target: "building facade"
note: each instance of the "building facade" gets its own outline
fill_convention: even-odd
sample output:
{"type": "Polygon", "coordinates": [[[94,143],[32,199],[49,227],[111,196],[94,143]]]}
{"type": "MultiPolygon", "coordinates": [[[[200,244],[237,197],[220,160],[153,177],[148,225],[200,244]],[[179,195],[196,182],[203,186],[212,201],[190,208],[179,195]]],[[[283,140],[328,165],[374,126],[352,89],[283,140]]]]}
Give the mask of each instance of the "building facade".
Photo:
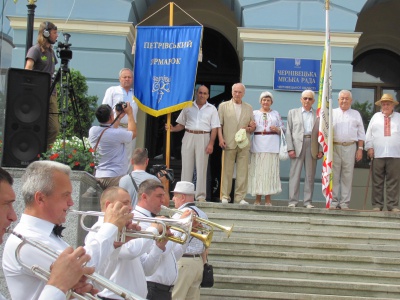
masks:
{"type": "MultiPolygon", "coordinates": [[[[325,34],[325,0],[179,0],[174,2],[173,25],[192,25],[199,21],[204,27],[202,44],[203,60],[198,64],[197,84],[206,84],[210,89],[211,103],[218,105],[221,101],[229,99],[232,84],[239,81],[247,85],[244,100],[252,105],[255,110],[259,108],[258,98],[262,91],[268,90],[273,93],[275,100],[273,106],[285,120],[289,110],[300,106],[300,91],[274,90],[275,58],[321,60],[323,51],[325,34]]],[[[36,4],[33,43],[35,43],[38,25],[43,21],[50,21],[56,24],[59,30],[59,42],[63,39],[62,32],[71,34],[70,40],[73,57],[69,63],[70,68],[79,70],[87,79],[90,95],[97,95],[100,103],[108,86],[118,84],[118,72],[122,67],[134,68],[134,56],[132,52],[135,36],[135,25],[169,25],[170,18],[168,1],[152,0],[90,0],[80,1],[38,0],[36,4]]],[[[332,76],[334,107],[337,107],[337,93],[343,89],[353,90],[353,102],[371,103],[371,111],[376,108],[372,105],[383,93],[390,92],[399,100],[400,96],[397,92],[400,88],[400,42],[395,22],[400,5],[398,0],[330,0],[330,23],[332,54],[332,76]]],[[[4,93],[4,79],[7,67],[23,68],[24,62],[27,27],[27,1],[20,0],[16,3],[7,0],[2,11],[1,83],[0,90],[2,108],[6,100],[4,93]]],[[[149,149],[151,157],[161,157],[164,151],[163,134],[164,118],[151,118],[140,112],[138,119],[138,146],[145,146],[149,149]]],[[[220,160],[220,153],[217,144],[213,156],[212,193],[218,194],[218,181],[220,160]]],[[[275,199],[287,199],[290,161],[281,162],[281,176],[284,191],[275,199]]],[[[171,154],[175,159],[175,167],[179,168],[181,135],[175,134],[172,138],[171,154]]],[[[317,169],[314,200],[323,202],[320,181],[320,162],[317,169]]]]}

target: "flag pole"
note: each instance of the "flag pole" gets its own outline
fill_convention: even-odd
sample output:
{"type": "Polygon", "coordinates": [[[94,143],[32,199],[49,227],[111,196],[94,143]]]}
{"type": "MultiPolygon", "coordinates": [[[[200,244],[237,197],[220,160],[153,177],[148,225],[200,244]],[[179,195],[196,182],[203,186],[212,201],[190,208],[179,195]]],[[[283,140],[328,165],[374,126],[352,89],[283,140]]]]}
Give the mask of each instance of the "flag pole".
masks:
{"type": "MultiPolygon", "coordinates": [[[[167,113],[167,124],[166,147],[165,151],[166,155],[165,156],[165,163],[168,169],[169,167],[170,169],[170,147],[171,141],[170,137],[171,131],[170,132],[171,122],[171,113],[167,113]]],[[[170,8],[169,13],[169,26],[173,26],[173,2],[170,2],[169,5],[170,8]]],[[[166,193],[169,193],[169,181],[166,181],[165,185],[164,183],[164,188],[166,193]]],[[[169,203],[165,203],[165,206],[169,207],[169,203]]]]}
{"type": "Polygon", "coordinates": [[[322,192],[325,198],[326,203],[325,207],[329,209],[332,198],[333,183],[332,182],[333,146],[332,110],[331,83],[332,80],[331,75],[331,57],[330,40],[329,17],[329,0],[325,0],[326,16],[326,28],[325,43],[321,68],[321,73],[319,91],[319,97],[317,114],[320,119],[318,140],[323,149],[324,155],[322,165],[322,192]]]}

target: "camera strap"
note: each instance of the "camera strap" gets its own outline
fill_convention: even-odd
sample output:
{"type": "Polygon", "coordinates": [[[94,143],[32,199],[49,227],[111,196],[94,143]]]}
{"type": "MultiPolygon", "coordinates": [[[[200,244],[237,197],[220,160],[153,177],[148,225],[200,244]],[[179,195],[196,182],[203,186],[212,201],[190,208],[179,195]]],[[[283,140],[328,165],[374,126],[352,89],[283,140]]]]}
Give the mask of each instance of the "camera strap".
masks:
{"type": "Polygon", "coordinates": [[[130,172],[129,175],[133,184],[135,188],[136,192],[138,192],[138,187],[131,174],[130,172]]]}
{"type": "Polygon", "coordinates": [[[94,148],[92,149],[95,151],[96,151],[101,138],[105,131],[111,127],[108,127],[104,129],[101,133],[98,139],[94,148]]]}

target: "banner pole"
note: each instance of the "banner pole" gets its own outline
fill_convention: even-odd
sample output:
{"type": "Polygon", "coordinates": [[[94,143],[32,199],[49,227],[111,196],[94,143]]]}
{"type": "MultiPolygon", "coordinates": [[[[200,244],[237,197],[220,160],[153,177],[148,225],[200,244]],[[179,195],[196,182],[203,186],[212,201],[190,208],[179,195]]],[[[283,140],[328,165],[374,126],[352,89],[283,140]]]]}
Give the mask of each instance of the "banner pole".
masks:
{"type": "MultiPolygon", "coordinates": [[[[168,127],[166,138],[165,161],[167,168],[170,168],[170,147],[171,141],[170,137],[171,131],[170,133],[171,121],[171,113],[167,113],[167,129],[168,127]]],[[[173,2],[170,2],[169,19],[169,26],[173,26],[173,2]]],[[[169,181],[166,181],[164,188],[166,193],[169,193],[169,181]]],[[[165,206],[169,207],[169,203],[168,204],[167,202],[165,206]]]]}

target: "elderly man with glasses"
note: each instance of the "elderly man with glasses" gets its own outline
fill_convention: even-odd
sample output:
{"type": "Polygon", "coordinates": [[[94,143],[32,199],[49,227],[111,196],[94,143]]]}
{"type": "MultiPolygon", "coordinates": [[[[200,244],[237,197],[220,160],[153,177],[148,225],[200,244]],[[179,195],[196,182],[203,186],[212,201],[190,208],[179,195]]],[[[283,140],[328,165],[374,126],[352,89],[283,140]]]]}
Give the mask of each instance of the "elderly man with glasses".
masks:
{"type": "Polygon", "coordinates": [[[303,91],[300,99],[302,107],[290,110],[287,117],[287,127],[286,136],[288,153],[291,161],[289,180],[289,203],[288,207],[296,207],[299,201],[299,192],[301,172],[304,164],[305,173],[304,186],[304,193],[303,206],[306,208],[315,208],[312,204],[312,199],[317,158],[318,160],[324,155],[318,144],[318,121],[315,112],[312,107],[315,101],[315,95],[313,91],[309,90],[303,91]]]}

